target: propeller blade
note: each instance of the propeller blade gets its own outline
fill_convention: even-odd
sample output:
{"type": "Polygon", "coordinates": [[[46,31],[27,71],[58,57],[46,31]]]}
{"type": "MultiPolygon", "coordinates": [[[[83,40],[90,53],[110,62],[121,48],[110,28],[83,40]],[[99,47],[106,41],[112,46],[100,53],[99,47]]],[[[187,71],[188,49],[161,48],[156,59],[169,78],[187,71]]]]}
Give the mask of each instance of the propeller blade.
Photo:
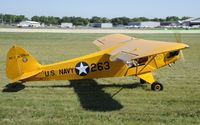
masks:
{"type": "Polygon", "coordinates": [[[175,33],[174,36],[175,34],[176,42],[178,43],[182,43],[182,40],[180,32],[179,34],[175,33]]]}
{"type": "Polygon", "coordinates": [[[181,49],[180,51],[180,61],[185,61],[184,55],[181,49]]]}
{"type": "MultiPolygon", "coordinates": [[[[179,34],[177,33],[173,34],[175,35],[176,41],[178,43],[183,43],[182,40],[180,32],[179,34]]],[[[185,61],[183,52],[182,51],[181,49],[180,51],[180,61],[185,61]]]]}

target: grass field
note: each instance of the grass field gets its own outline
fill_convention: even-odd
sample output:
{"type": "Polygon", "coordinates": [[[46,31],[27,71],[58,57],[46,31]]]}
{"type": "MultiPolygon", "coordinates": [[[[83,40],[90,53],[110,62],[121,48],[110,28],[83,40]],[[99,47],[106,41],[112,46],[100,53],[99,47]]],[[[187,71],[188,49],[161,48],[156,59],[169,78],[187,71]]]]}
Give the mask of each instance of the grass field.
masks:
{"type": "MultiPolygon", "coordinates": [[[[93,40],[106,34],[72,34],[28,33],[0,33],[0,86],[1,90],[0,95],[0,125],[67,125],[65,124],[75,125],[79,124],[84,125],[88,124],[95,125],[109,124],[111,125],[136,124],[153,125],[157,124],[162,125],[168,124],[187,125],[193,124],[195,125],[200,124],[200,50],[200,34],[186,34],[182,35],[183,41],[190,45],[190,49],[185,50],[184,53],[186,61],[184,62],[178,62],[170,68],[168,67],[158,70],[154,74],[157,80],[163,83],[165,88],[163,92],[156,92],[150,91],[150,85],[139,85],[137,78],[130,77],[122,78],[110,78],[79,81],[61,81],[39,82],[34,82],[26,83],[25,86],[20,86],[13,91],[17,92],[4,92],[4,86],[9,83],[5,75],[5,60],[7,51],[14,43],[22,46],[27,50],[43,64],[47,64],[72,58],[87,54],[98,50],[92,43],[93,40]]],[[[174,34],[128,34],[140,38],[158,40],[175,41],[174,34]]]]}

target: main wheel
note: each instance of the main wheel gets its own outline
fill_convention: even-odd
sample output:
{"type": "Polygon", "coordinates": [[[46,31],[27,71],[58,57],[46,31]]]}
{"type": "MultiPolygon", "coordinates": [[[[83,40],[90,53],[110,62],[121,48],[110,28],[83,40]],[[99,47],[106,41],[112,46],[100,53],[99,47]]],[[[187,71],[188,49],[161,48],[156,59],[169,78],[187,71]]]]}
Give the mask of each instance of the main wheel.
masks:
{"type": "Polygon", "coordinates": [[[141,79],[140,78],[140,82],[141,84],[145,84],[147,82],[145,80],[141,79]]]}
{"type": "Polygon", "coordinates": [[[151,83],[151,90],[156,91],[162,91],[163,89],[163,85],[160,83],[156,81],[156,83],[155,81],[152,85],[151,83]]]}

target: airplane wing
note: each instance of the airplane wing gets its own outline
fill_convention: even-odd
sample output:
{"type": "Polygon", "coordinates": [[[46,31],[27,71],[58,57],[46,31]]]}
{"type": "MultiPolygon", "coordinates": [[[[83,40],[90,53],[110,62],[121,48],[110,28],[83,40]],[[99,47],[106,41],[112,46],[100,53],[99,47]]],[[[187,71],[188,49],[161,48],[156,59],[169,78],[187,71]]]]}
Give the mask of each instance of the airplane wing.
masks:
{"type": "Polygon", "coordinates": [[[113,35],[108,35],[104,37],[102,37],[94,41],[93,43],[102,50],[113,46],[118,45],[118,44],[127,42],[133,39],[137,39],[126,35],[120,34],[111,34],[113,35]]]}
{"type": "Polygon", "coordinates": [[[136,40],[132,40],[125,44],[121,46],[120,46],[109,53],[111,56],[115,56],[115,58],[118,58],[122,60],[127,61],[140,58],[154,55],[166,52],[178,50],[183,49],[189,47],[189,46],[183,43],[164,42],[158,41],[148,40],[138,39],[134,39],[136,40]]]}
{"type": "Polygon", "coordinates": [[[166,52],[178,50],[183,49],[189,47],[189,46],[183,43],[164,42],[160,41],[146,40],[133,38],[125,35],[115,34],[114,35],[110,35],[99,39],[95,41],[95,44],[101,48],[102,49],[108,48],[116,45],[121,44],[120,46],[108,53],[112,57],[114,57],[115,58],[110,60],[112,60],[119,59],[125,61],[129,61],[131,60],[149,56],[158,54],[166,52]]]}

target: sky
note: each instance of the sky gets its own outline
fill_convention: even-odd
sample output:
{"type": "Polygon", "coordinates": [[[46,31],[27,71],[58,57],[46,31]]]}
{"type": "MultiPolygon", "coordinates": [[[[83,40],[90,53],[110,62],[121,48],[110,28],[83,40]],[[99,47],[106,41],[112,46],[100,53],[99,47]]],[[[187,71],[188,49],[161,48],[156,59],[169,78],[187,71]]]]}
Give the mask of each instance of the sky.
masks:
{"type": "Polygon", "coordinates": [[[200,0],[0,0],[0,13],[7,14],[25,15],[26,17],[30,18],[35,15],[40,16],[55,16],[59,17],[68,16],[76,16],[87,17],[89,18],[93,16],[107,17],[109,18],[125,16],[131,18],[144,16],[145,17],[152,18],[156,17],[163,18],[167,16],[176,16],[183,17],[181,16],[200,17],[200,0]]]}

